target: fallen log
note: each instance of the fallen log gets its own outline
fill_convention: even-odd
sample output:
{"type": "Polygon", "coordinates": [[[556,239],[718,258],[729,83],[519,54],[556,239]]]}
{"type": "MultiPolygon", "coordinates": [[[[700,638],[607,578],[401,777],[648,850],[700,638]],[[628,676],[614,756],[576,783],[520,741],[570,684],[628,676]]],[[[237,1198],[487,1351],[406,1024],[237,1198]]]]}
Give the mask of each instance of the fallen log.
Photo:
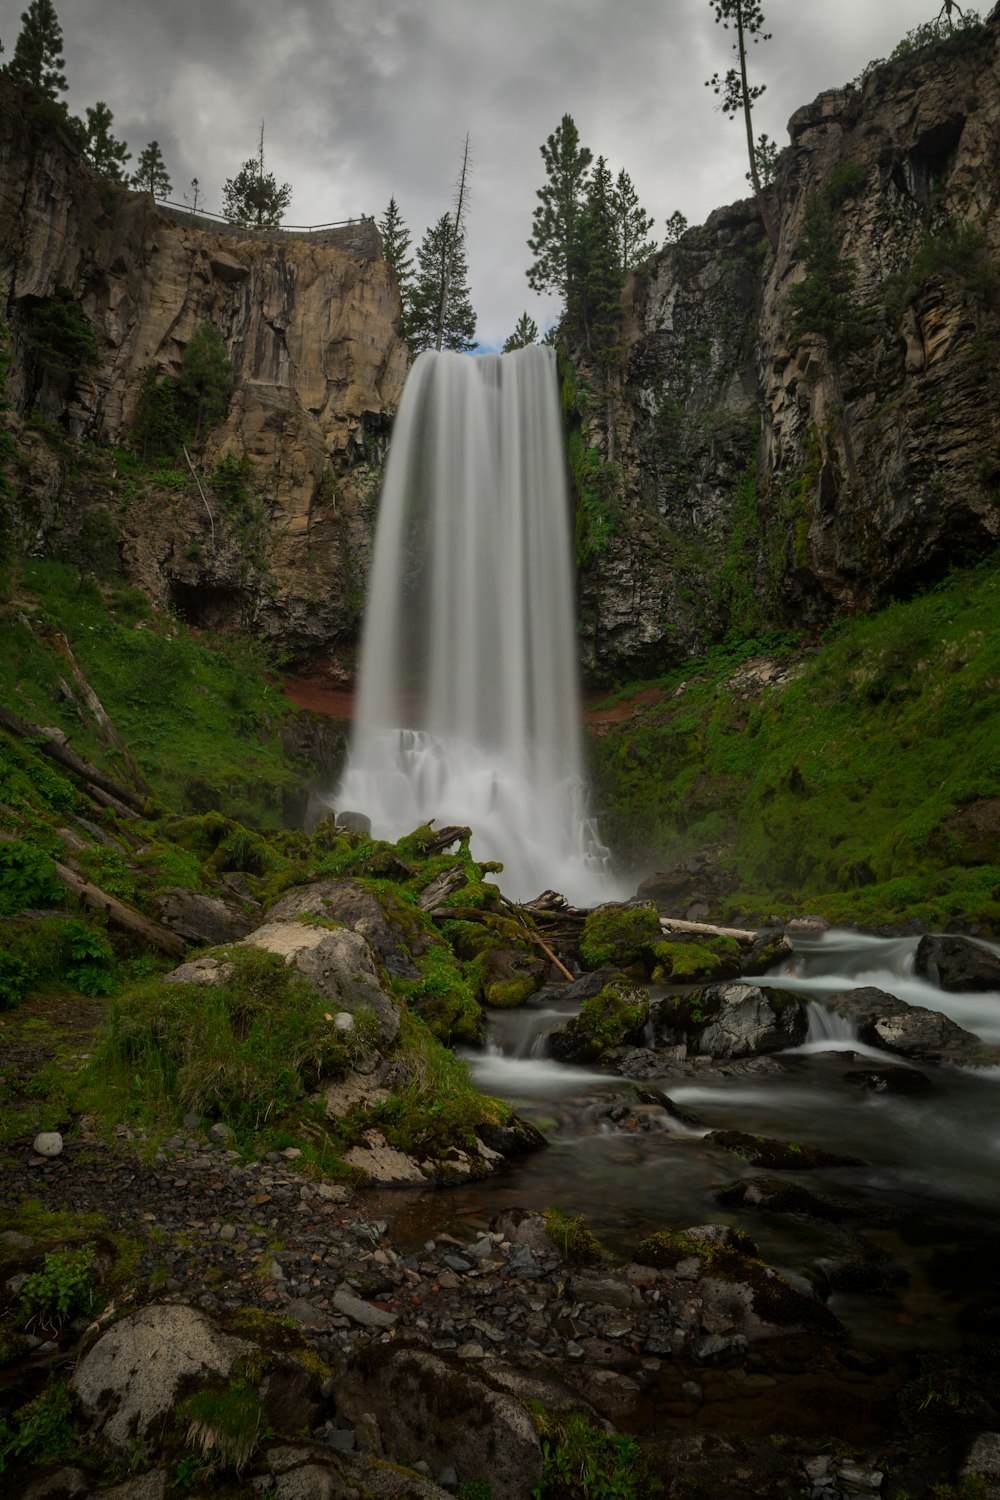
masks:
{"type": "Polygon", "coordinates": [[[742,944],[751,945],[757,940],[759,933],[755,930],[738,929],[660,916],[660,929],[666,932],[688,933],[705,936],[720,936],[733,938],[742,944]]]}
{"type": "Polygon", "coordinates": [[[152,789],[125,743],[107,714],[96,693],[90,685],[76,661],[66,636],[61,631],[55,631],[53,637],[59,650],[66,660],[88,707],[111,746],[121,755],[134,784],[144,794],[151,795],[152,789]]]}
{"type": "MultiPolygon", "coordinates": [[[[173,957],[183,958],[187,952],[187,944],[173,932],[122,902],[58,861],[53,861],[56,875],[69,891],[93,909],[105,912],[110,924],[153,945],[173,957]]],[[[0,842],[18,842],[14,835],[0,831],[0,842]]]]}
{"type": "Polygon", "coordinates": [[[77,755],[51,733],[21,718],[10,710],[0,706],[0,725],[18,737],[34,743],[43,754],[64,766],[91,786],[141,813],[144,799],[133,790],[108,776],[77,755]]]}

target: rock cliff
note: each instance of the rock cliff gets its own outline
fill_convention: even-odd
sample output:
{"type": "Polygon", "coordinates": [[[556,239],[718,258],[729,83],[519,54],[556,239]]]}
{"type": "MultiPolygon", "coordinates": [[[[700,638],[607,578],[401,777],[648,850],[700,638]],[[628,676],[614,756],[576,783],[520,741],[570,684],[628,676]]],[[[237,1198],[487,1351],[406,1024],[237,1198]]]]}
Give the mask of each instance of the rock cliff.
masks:
{"type": "Polygon", "coordinates": [[[91,170],[56,127],[34,122],[23,98],[0,77],[0,282],[12,343],[11,398],[24,420],[18,438],[29,459],[14,523],[29,550],[86,559],[97,545],[118,557],[127,577],[198,625],[251,627],[297,657],[353,639],[362,604],[381,455],[406,370],[407,352],[401,338],[399,294],[370,219],[308,238],[236,231],[160,208],[148,196],[113,187],[91,170]],[[194,331],[207,320],[220,331],[233,364],[233,393],[225,419],[209,433],[197,457],[198,478],[173,471],[159,485],[120,458],[108,473],[108,449],[124,441],[134,417],[144,371],[175,374],[194,331]],[[30,357],[32,311],[48,306],[62,288],[78,300],[96,339],[96,358],[71,374],[30,357]],[[211,479],[225,459],[236,482],[213,487],[211,479]]]}
{"type": "Polygon", "coordinates": [[[779,243],[772,254],[751,199],[718,211],[641,267],[625,286],[624,351],[609,424],[603,417],[590,421],[589,440],[621,465],[620,496],[603,549],[581,577],[581,618],[592,666],[601,676],[660,671],[732,630],[742,636],[784,625],[815,628],[835,615],[913,592],[993,548],[1000,539],[1000,178],[994,146],[1000,126],[999,6],[981,27],[873,69],[857,84],[826,93],[796,113],[768,195],[779,243]],[[796,323],[790,299],[793,286],[817,286],[832,267],[854,278],[825,334],[796,323]],[[827,227],[825,262],[803,231],[810,213],[827,227]]]}

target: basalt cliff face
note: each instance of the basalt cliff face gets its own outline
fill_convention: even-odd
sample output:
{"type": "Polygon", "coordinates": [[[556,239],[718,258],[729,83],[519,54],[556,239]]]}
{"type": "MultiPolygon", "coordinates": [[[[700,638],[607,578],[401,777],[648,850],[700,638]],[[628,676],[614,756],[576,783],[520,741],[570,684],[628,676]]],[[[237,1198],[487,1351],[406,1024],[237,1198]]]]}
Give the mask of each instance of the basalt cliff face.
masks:
{"type": "Polygon", "coordinates": [[[589,439],[621,467],[619,497],[600,553],[581,576],[581,621],[591,666],[600,677],[661,671],[731,630],[743,636],[778,626],[819,627],[838,612],[864,609],[931,584],[954,564],[973,561],[1000,541],[1000,118],[999,7],[980,29],[871,71],[862,83],[824,94],[794,115],[768,198],[779,241],[772,253],[752,200],[721,210],[646,263],[626,284],[624,351],[610,403],[593,401],[589,439]],[[851,293],[835,307],[832,336],[796,327],[789,298],[793,286],[828,275],[831,265],[854,274],[851,293]],[[826,259],[810,258],[803,235],[807,213],[817,211],[827,229],[826,259]]]}
{"type": "Polygon", "coordinates": [[[399,292],[370,219],[307,238],[238,232],[157,207],[148,196],[111,186],[89,169],[59,130],[32,125],[23,99],[0,77],[0,284],[11,337],[10,398],[21,419],[17,439],[26,456],[15,502],[15,535],[28,551],[85,560],[96,550],[115,554],[127,577],[196,625],[252,629],[298,659],[354,644],[367,575],[374,505],[385,442],[405,374],[408,353],[401,337],[399,292]],[[128,436],[146,370],[175,375],[192,334],[207,320],[221,332],[233,366],[233,392],[225,419],[208,434],[195,457],[200,483],[175,471],[162,485],[121,463],[117,472],[110,452],[128,436]],[[63,288],[77,298],[96,336],[97,362],[70,375],[31,357],[30,314],[63,288]],[[240,468],[238,483],[212,487],[212,477],[225,458],[240,468]]]}

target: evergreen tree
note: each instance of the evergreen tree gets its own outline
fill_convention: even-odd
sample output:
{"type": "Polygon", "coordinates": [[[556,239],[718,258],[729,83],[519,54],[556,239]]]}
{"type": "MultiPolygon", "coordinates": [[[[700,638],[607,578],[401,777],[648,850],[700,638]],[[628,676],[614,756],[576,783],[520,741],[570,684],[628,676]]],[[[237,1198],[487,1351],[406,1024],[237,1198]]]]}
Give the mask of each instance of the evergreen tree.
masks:
{"type": "Polygon", "coordinates": [[[6,71],[15,82],[52,101],[57,101],[60,93],[65,92],[68,86],[62,70],[64,66],[62,30],[51,0],[32,0],[27,10],[21,14],[22,28],[6,71]]]}
{"type": "Polygon", "coordinates": [[[549,179],[536,195],[540,201],[534,211],[532,227],[533,233],[527,244],[535,257],[527,272],[529,284],[536,292],[555,291],[562,297],[564,308],[568,307],[571,297],[571,264],[574,259],[574,243],[584,202],[588,170],[593,154],[581,145],[573,118],[567,114],[563,116],[559,126],[540,149],[549,179]]]}
{"type": "Polygon", "coordinates": [[[125,143],[116,139],[111,132],[113,117],[111,110],[104,101],[98,101],[94,107],[86,109],[84,154],[98,172],[110,181],[124,183],[128,180],[123,165],[132,157],[125,143]]]}
{"type": "Polygon", "coordinates": [[[158,142],[153,140],[143,150],[138,160],[136,170],[131,179],[131,185],[135,190],[149,192],[153,197],[166,198],[172,191],[172,184],[166,171],[165,164],[158,142]]]}
{"type": "Polygon", "coordinates": [[[196,330],[184,351],[177,383],[178,405],[195,442],[199,441],[203,427],[209,428],[222,420],[226,413],[233,385],[232,365],[222,336],[212,323],[204,322],[196,330]]]}
{"type": "Polygon", "coordinates": [[[465,352],[475,348],[476,316],[472,308],[467,282],[467,261],[463,234],[456,235],[452,215],[446,213],[426,233],[417,251],[417,270],[412,291],[408,341],[414,353],[429,349],[440,348],[465,352]]]}
{"type": "Polygon", "coordinates": [[[814,193],[807,199],[801,233],[795,251],[805,268],[805,277],[791,288],[787,300],[792,312],[792,324],[799,343],[804,335],[818,335],[825,341],[831,356],[835,358],[865,342],[870,333],[871,315],[857,304],[855,293],[855,271],[851,262],[842,256],[836,220],[829,199],[814,193]]]}
{"type": "Polygon", "coordinates": [[[611,201],[616,223],[619,263],[623,275],[637,266],[655,251],[657,246],[655,241],[647,238],[655,220],[648,216],[640,204],[631,177],[621,169],[612,190],[611,201]]]}
{"type": "MultiPolygon", "coordinates": [[[[765,186],[774,180],[779,152],[779,146],[765,133],[761,133],[754,148],[754,154],[758,173],[761,184],[765,186]]],[[[752,182],[752,177],[750,171],[746,175],[747,180],[752,182]]]]}
{"type": "Polygon", "coordinates": [[[524,311],[518,321],[512,334],[507,338],[502,347],[502,352],[509,352],[529,346],[538,341],[538,329],[534,320],[524,311]]]}
{"type": "Polygon", "coordinates": [[[685,215],[676,209],[665,221],[665,243],[676,243],[682,236],[688,228],[688,221],[685,215]]]}
{"type": "Polygon", "coordinates": [[[569,317],[582,334],[589,354],[607,369],[613,361],[620,340],[622,273],[613,180],[605,159],[601,156],[594,166],[579,223],[572,258],[574,272],[569,317]]]}
{"type": "Polygon", "coordinates": [[[245,161],[237,176],[225,182],[223,192],[224,217],[230,222],[238,225],[271,228],[278,227],[291,199],[292,189],[289,183],[278,185],[274,175],[264,171],[264,123],[261,122],[257,156],[245,161]]]}
{"type": "Polygon", "coordinates": [[[753,44],[769,40],[771,34],[764,31],[765,20],[760,0],[709,0],[717,23],[727,30],[732,26],[735,33],[732,47],[737,56],[738,67],[731,67],[723,77],[718,72],[705,82],[721,100],[722,113],[732,117],[742,113],[745,127],[751,179],[762,224],[773,248],[777,249],[777,237],[770,220],[764,196],[754,143],[752,121],[752,105],[765,91],[765,85],[751,85],[748,80],[746,54],[748,38],[753,44]]]}
{"type": "Polygon", "coordinates": [[[410,246],[410,235],[401,218],[395,198],[391,197],[383,217],[377,222],[382,241],[385,261],[395,275],[402,299],[404,336],[407,332],[414,275],[414,260],[407,253],[410,246]]]}

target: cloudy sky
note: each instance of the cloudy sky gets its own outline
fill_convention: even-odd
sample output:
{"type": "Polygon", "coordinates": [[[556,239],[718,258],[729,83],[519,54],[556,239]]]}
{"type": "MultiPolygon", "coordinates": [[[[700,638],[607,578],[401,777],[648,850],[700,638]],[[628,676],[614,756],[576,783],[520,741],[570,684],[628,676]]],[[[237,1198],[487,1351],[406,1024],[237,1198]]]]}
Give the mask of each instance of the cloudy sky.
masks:
{"type": "MultiPolygon", "coordinates": [[[[471,291],[483,348],[501,344],[525,308],[544,328],[553,308],[526,287],[527,247],[536,190],[545,180],[539,147],[567,112],[573,116],[584,144],[630,174],[662,240],[664,219],[678,209],[693,223],[747,191],[741,126],[723,117],[703,80],[730,64],[730,35],[714,24],[710,0],[207,0],[54,0],[64,35],[70,109],[77,114],[103,99],[114,113],[114,133],[127,141],[135,159],[150,139],[159,140],[178,202],[196,175],[208,208],[221,209],[222,185],[255,150],[260,120],[266,120],[266,167],[294,188],[287,222],[308,225],[369,213],[379,217],[394,194],[415,243],[449,206],[467,132],[473,168],[468,234],[471,291]]],[[[938,13],[935,0],[763,0],[772,39],[753,51],[754,76],[768,88],[755,113],[755,127],[785,145],[788,115],[820,91],[853,79],[870,59],[886,55],[908,30],[938,13]]],[[[10,56],[27,0],[0,0],[0,40],[10,56]]]]}

